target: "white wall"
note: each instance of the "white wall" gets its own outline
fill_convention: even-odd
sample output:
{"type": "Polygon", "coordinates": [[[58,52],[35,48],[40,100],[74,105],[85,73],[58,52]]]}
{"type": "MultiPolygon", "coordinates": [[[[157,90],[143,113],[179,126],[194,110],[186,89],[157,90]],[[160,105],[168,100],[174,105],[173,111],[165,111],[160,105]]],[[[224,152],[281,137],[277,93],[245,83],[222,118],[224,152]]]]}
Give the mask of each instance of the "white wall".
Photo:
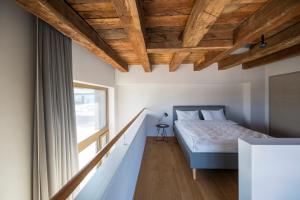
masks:
{"type": "MultiPolygon", "coordinates": [[[[132,113],[127,111],[129,110],[137,112],[144,107],[150,109],[159,119],[161,112],[166,112],[170,115],[168,118],[168,124],[172,124],[172,105],[205,105],[209,104],[214,105],[227,105],[227,108],[230,118],[243,124],[244,124],[244,118],[240,116],[243,112],[243,88],[241,84],[217,84],[195,85],[159,85],[152,84],[147,85],[127,86],[118,86],[118,97],[121,101],[119,105],[119,116],[126,116],[127,121],[121,121],[120,117],[120,124],[126,124],[132,113]]],[[[156,133],[154,128],[149,134],[153,135],[156,133]]],[[[154,120],[153,128],[157,121],[154,120]]]]}
{"type": "Polygon", "coordinates": [[[299,185],[300,179],[300,139],[275,138],[263,139],[251,139],[239,140],[238,144],[239,152],[239,199],[246,200],[281,200],[285,199],[290,200],[298,200],[300,195],[299,185]]]}
{"type": "MultiPolygon", "coordinates": [[[[228,70],[222,71],[217,71],[217,65],[215,64],[199,72],[193,72],[193,65],[182,65],[176,72],[170,73],[167,65],[155,65],[152,73],[145,73],[140,66],[132,66],[129,73],[124,73],[116,71],[116,82],[119,98],[117,105],[118,125],[121,128],[141,107],[148,107],[158,115],[166,111],[171,114],[172,105],[185,104],[185,105],[194,104],[224,104],[229,106],[230,111],[234,112],[232,118],[240,122],[245,122],[246,125],[253,129],[264,132],[268,132],[269,114],[269,88],[268,81],[270,76],[295,72],[300,71],[300,56],[298,56],[244,71],[238,66],[228,70]]],[[[172,118],[170,115],[169,122],[172,118]]]]}
{"type": "Polygon", "coordinates": [[[86,49],[82,47],[75,42],[72,42],[72,46],[73,66],[73,79],[76,80],[84,82],[91,83],[104,86],[114,87],[115,83],[115,72],[114,68],[110,65],[104,62],[98,57],[86,49]]]}
{"type": "MultiPolygon", "coordinates": [[[[156,117],[155,121],[163,112],[167,112],[170,116],[168,118],[168,123],[172,125],[172,105],[214,105],[219,104],[227,106],[230,120],[231,119],[250,126],[255,129],[264,131],[264,105],[265,101],[264,78],[264,68],[257,68],[252,70],[244,71],[239,67],[223,71],[218,71],[217,65],[213,65],[208,68],[198,72],[193,72],[193,65],[182,65],[176,72],[170,73],[166,65],[156,65],[151,73],[145,73],[141,67],[134,66],[130,68],[130,73],[124,73],[116,71],[116,81],[118,98],[118,102],[117,106],[119,119],[118,120],[118,128],[122,127],[130,118],[142,108],[146,107],[150,109],[156,117]]],[[[155,129],[151,129],[149,134],[155,134],[155,129]]],[[[172,132],[172,128],[168,131],[172,132]]]]}
{"type": "Polygon", "coordinates": [[[115,72],[114,68],[110,65],[104,62],[98,57],[86,49],[74,42],[72,42],[72,46],[73,68],[73,79],[76,81],[92,84],[103,86],[109,88],[109,125],[111,134],[115,134],[115,119],[116,113],[115,107],[116,107],[115,84],[115,72]]]}
{"type": "Polygon", "coordinates": [[[0,166],[0,199],[19,200],[31,200],[31,160],[32,162],[31,150],[33,127],[34,83],[36,57],[35,56],[36,43],[35,40],[36,30],[35,26],[36,20],[33,16],[27,13],[12,0],[1,0],[0,3],[0,88],[1,95],[0,102],[0,166]]]}

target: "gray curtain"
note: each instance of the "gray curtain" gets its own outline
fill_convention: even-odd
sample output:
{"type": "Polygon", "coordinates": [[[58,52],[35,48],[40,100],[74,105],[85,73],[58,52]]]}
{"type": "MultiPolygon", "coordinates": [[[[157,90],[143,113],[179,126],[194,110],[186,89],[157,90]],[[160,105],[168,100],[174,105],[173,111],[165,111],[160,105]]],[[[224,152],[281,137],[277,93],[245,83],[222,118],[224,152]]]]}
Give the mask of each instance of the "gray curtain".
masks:
{"type": "Polygon", "coordinates": [[[33,200],[47,200],[52,196],[77,172],[78,166],[76,130],[75,111],[74,107],[72,69],[72,48],[71,40],[41,20],[38,20],[38,56],[36,86],[35,121],[34,127],[33,168],[33,200]]]}

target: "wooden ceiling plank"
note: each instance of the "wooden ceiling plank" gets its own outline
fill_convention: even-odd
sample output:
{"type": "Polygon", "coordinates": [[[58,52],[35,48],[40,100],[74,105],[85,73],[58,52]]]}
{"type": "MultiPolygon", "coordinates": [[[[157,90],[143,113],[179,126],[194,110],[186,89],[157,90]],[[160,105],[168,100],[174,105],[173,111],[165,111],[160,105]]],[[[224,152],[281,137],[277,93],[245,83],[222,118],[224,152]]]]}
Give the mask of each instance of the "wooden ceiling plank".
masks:
{"type": "Polygon", "coordinates": [[[116,29],[123,28],[122,23],[119,18],[105,18],[103,19],[86,19],[86,20],[90,26],[91,25],[95,30],[102,29],[116,29]]]}
{"type": "Polygon", "coordinates": [[[77,12],[92,11],[114,11],[114,10],[113,6],[111,2],[101,2],[99,3],[91,3],[75,4],[71,4],[71,5],[77,12]]]}
{"type": "MultiPolygon", "coordinates": [[[[201,40],[198,46],[196,47],[187,47],[189,48],[193,48],[214,49],[212,50],[217,49],[223,50],[232,48],[232,40],[201,40]]],[[[176,40],[169,41],[167,40],[160,40],[156,41],[151,41],[147,43],[147,48],[150,49],[159,49],[180,49],[185,47],[182,47],[182,41],[176,40]]]]}
{"type": "Polygon", "coordinates": [[[111,47],[117,51],[124,50],[122,51],[126,51],[130,50],[134,51],[134,49],[131,42],[127,39],[107,39],[106,41],[111,47]]]}
{"type": "Polygon", "coordinates": [[[81,16],[85,19],[89,19],[104,18],[114,18],[118,17],[116,12],[114,11],[106,10],[104,11],[99,10],[95,11],[80,11],[78,12],[80,15],[81,16]]]}
{"type": "MultiPolygon", "coordinates": [[[[230,0],[196,0],[193,7],[185,28],[183,36],[183,47],[193,47],[197,46],[207,32],[208,32],[211,25],[214,24],[218,17],[222,12],[224,8],[227,4],[231,2],[230,0]]],[[[182,62],[190,53],[183,52],[181,53],[175,53],[170,64],[169,71],[176,71],[182,62]]]]}
{"type": "MultiPolygon", "coordinates": [[[[188,18],[188,15],[180,15],[178,16],[148,16],[144,18],[144,24],[143,24],[145,28],[166,27],[171,27],[169,26],[176,27],[184,27],[188,18]]],[[[112,17],[102,18],[91,17],[93,11],[89,11],[85,12],[79,12],[83,17],[87,17],[86,20],[89,24],[97,29],[106,29],[123,28],[123,26],[120,18],[116,17],[112,17]]]]}
{"type": "Polygon", "coordinates": [[[270,38],[266,39],[267,46],[265,48],[261,48],[260,49],[259,44],[257,44],[247,52],[242,54],[237,55],[233,55],[229,57],[225,58],[218,62],[219,66],[219,70],[222,70],[231,68],[249,61],[257,59],[282,50],[298,44],[300,43],[300,22],[275,35],[270,38]]]}
{"type": "Polygon", "coordinates": [[[251,14],[252,14],[252,12],[247,13],[241,12],[233,12],[235,13],[223,14],[217,19],[215,23],[216,25],[219,24],[238,24],[244,20],[251,14]]]}
{"type": "Polygon", "coordinates": [[[286,1],[278,0],[270,0],[267,4],[260,9],[240,24],[234,31],[234,44],[233,48],[227,50],[214,57],[210,60],[207,59],[206,62],[200,61],[195,63],[194,70],[199,70],[203,69],[220,60],[226,57],[235,50],[253,41],[258,38],[263,34],[272,31],[288,22],[294,18],[300,15],[300,0],[284,0],[286,1]]]}
{"type": "Polygon", "coordinates": [[[169,64],[172,58],[172,54],[165,53],[163,54],[150,53],[149,56],[149,60],[150,58],[151,63],[156,64],[169,64]]]}
{"type": "Polygon", "coordinates": [[[93,0],[89,1],[80,0],[78,1],[74,1],[78,3],[70,3],[72,4],[70,4],[74,10],[80,14],[84,19],[88,19],[105,18],[118,18],[118,16],[110,0],[101,1],[103,0],[96,1],[98,0],[91,1],[93,0]],[[78,2],[83,2],[81,3],[78,2]]]}
{"type": "Polygon", "coordinates": [[[184,27],[186,24],[189,15],[175,15],[173,16],[145,16],[144,23],[146,28],[161,27],[171,27],[169,26],[176,27],[184,27]]]}
{"type": "Polygon", "coordinates": [[[171,53],[188,52],[200,52],[215,51],[213,50],[219,51],[223,49],[224,50],[232,47],[230,46],[226,46],[222,47],[218,46],[214,47],[214,46],[199,46],[195,47],[188,47],[170,48],[148,48],[147,51],[149,53],[171,53]]]}
{"type": "Polygon", "coordinates": [[[109,0],[67,0],[68,3],[75,4],[92,3],[107,3],[111,1],[109,0]]]}
{"type": "Polygon", "coordinates": [[[97,30],[97,31],[104,40],[111,39],[126,39],[128,37],[124,30],[125,29],[110,29],[108,30],[101,29],[97,30]]]}
{"type": "Polygon", "coordinates": [[[205,47],[209,48],[210,47],[212,48],[217,47],[221,50],[224,49],[228,49],[232,48],[233,45],[232,40],[217,40],[219,39],[213,40],[204,40],[204,39],[199,42],[198,47],[205,47]]]}
{"type": "Polygon", "coordinates": [[[32,13],[39,17],[45,21],[64,34],[88,49],[107,62],[119,70],[124,72],[128,71],[128,67],[126,62],[108,45],[100,37],[95,30],[94,30],[71,8],[68,4],[63,1],[51,0],[17,0],[17,2],[27,10],[32,13]]]}
{"type": "Polygon", "coordinates": [[[288,48],[264,57],[254,60],[247,62],[242,64],[242,67],[244,70],[249,69],[263,65],[264,65],[278,61],[285,59],[286,59],[300,55],[300,45],[295,45],[295,46],[288,48]]]}
{"type": "Polygon", "coordinates": [[[145,16],[166,16],[185,15],[189,15],[190,13],[192,8],[193,2],[192,0],[185,2],[181,0],[182,1],[169,1],[171,0],[163,2],[159,1],[154,2],[152,1],[148,3],[144,1],[143,4],[143,5],[145,16]]]}
{"type": "Polygon", "coordinates": [[[248,13],[252,13],[256,11],[262,6],[264,5],[267,0],[265,0],[261,2],[239,3],[232,3],[226,6],[223,11],[223,12],[221,13],[226,14],[232,13],[237,11],[239,12],[248,13]]]}
{"type": "Polygon", "coordinates": [[[136,53],[140,60],[145,72],[151,72],[151,67],[146,49],[146,46],[144,36],[144,28],[141,19],[141,12],[139,2],[136,0],[112,0],[112,2],[114,6],[121,21],[123,27],[128,36],[128,37],[131,42],[136,53]]]}

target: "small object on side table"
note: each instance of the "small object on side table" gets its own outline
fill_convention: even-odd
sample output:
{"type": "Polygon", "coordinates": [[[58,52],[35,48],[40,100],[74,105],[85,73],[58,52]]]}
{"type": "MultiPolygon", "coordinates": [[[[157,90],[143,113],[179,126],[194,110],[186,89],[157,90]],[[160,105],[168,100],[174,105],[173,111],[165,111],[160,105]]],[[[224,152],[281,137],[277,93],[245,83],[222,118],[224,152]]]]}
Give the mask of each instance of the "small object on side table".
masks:
{"type": "Polygon", "coordinates": [[[163,124],[161,123],[156,125],[157,129],[157,141],[160,135],[162,138],[162,140],[168,139],[167,138],[166,139],[167,135],[166,129],[170,127],[169,126],[168,124],[163,124]]]}

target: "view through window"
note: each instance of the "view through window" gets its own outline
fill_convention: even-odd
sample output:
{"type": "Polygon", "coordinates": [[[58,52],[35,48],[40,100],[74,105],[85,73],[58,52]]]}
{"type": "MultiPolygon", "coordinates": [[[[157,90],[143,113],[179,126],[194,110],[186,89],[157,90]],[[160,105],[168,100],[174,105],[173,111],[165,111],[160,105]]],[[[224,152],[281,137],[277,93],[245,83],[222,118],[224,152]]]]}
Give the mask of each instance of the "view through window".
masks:
{"type": "MultiPolygon", "coordinates": [[[[76,115],[77,139],[79,152],[79,167],[80,169],[86,165],[96,154],[108,140],[107,122],[108,118],[107,100],[108,96],[107,88],[97,87],[99,86],[90,85],[75,83],[74,87],[75,109],[76,115]]],[[[92,172],[89,177],[94,173],[92,172]]],[[[86,182],[90,178],[87,178],[86,182]]]]}

